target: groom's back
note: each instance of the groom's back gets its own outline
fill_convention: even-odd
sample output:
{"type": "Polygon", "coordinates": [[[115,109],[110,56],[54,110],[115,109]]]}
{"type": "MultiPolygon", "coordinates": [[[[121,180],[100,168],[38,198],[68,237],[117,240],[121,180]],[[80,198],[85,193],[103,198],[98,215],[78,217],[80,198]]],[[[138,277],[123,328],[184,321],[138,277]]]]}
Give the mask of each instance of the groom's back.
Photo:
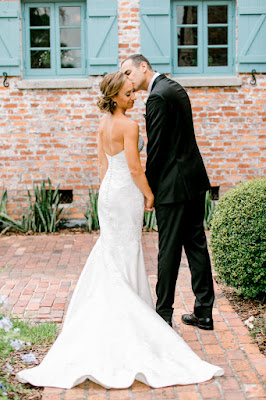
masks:
{"type": "Polygon", "coordinates": [[[205,168],[195,138],[190,100],[184,88],[178,83],[170,79],[163,75],[160,75],[153,89],[149,99],[151,103],[156,97],[160,97],[166,103],[165,112],[166,114],[164,130],[160,143],[161,165],[157,188],[157,198],[158,202],[182,201],[186,198],[192,198],[195,194],[209,189],[209,182],[205,168]]]}

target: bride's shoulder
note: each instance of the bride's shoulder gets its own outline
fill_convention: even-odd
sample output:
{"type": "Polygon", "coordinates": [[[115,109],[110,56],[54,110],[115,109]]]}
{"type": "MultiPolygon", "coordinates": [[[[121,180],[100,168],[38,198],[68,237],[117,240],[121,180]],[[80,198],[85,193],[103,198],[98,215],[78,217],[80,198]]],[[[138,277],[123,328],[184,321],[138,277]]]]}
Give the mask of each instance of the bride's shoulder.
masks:
{"type": "Polygon", "coordinates": [[[100,121],[100,126],[104,124],[108,118],[107,114],[105,114],[101,116],[100,121]]]}
{"type": "Polygon", "coordinates": [[[139,127],[136,121],[133,120],[127,117],[124,119],[123,120],[124,126],[128,127],[127,128],[127,129],[134,130],[138,130],[139,128],[139,127]]]}

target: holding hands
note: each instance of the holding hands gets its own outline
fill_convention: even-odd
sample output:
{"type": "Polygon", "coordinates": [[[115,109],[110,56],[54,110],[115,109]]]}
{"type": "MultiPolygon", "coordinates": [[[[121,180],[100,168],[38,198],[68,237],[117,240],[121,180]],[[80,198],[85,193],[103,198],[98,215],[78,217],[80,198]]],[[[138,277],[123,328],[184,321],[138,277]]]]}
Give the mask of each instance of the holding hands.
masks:
{"type": "Polygon", "coordinates": [[[154,196],[152,193],[149,197],[145,197],[144,202],[144,210],[147,212],[153,211],[154,209],[154,196]]]}

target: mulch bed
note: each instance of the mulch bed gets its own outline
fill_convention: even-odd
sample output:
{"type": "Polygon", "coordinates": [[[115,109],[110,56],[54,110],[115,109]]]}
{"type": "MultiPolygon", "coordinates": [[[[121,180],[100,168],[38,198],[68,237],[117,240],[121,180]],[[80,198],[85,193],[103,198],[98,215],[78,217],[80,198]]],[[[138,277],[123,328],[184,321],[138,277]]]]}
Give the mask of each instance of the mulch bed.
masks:
{"type": "Polygon", "coordinates": [[[33,352],[36,358],[38,364],[40,364],[48,350],[50,349],[51,345],[38,345],[28,346],[26,345],[23,351],[14,351],[9,358],[1,361],[0,367],[4,372],[4,366],[7,362],[15,369],[11,372],[6,372],[6,376],[8,376],[8,384],[16,386],[16,390],[8,389],[8,399],[33,400],[40,400],[42,397],[42,393],[45,388],[39,387],[35,387],[29,384],[21,384],[22,389],[20,389],[20,385],[18,385],[18,381],[16,377],[16,373],[23,369],[27,368],[31,368],[37,365],[35,363],[31,363],[25,364],[21,359],[21,355],[33,352]],[[25,389],[29,390],[29,393],[24,393],[25,389]]]}
{"type": "MultiPolygon", "coordinates": [[[[40,232],[42,233],[37,232],[29,231],[25,233],[23,232],[16,231],[12,229],[11,229],[6,232],[1,236],[39,236],[54,235],[59,236],[57,235],[77,234],[87,233],[88,235],[88,229],[85,227],[80,227],[78,228],[69,228],[59,229],[55,232],[50,233],[40,232]]],[[[93,231],[93,233],[97,233],[97,231],[93,231]]]]}
{"type": "Polygon", "coordinates": [[[257,344],[262,354],[266,355],[266,299],[266,295],[259,298],[251,299],[253,298],[245,298],[242,296],[237,295],[235,288],[225,285],[218,280],[218,286],[222,289],[223,293],[229,301],[231,305],[242,321],[244,322],[253,315],[257,323],[255,321],[253,332],[254,332],[251,336],[256,344],[257,344]]]}

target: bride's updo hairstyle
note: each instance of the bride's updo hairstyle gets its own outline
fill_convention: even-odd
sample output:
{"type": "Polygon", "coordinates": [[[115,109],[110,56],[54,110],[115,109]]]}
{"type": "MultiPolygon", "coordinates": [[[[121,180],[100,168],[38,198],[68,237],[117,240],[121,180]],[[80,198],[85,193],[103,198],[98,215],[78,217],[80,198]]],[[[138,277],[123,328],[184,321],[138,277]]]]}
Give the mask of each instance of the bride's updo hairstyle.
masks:
{"type": "Polygon", "coordinates": [[[102,96],[100,96],[98,101],[97,104],[101,111],[113,113],[116,107],[116,103],[112,100],[119,92],[122,88],[127,79],[128,79],[126,75],[119,71],[118,72],[110,73],[105,76],[102,81],[100,85],[100,89],[102,93],[102,96]]]}

